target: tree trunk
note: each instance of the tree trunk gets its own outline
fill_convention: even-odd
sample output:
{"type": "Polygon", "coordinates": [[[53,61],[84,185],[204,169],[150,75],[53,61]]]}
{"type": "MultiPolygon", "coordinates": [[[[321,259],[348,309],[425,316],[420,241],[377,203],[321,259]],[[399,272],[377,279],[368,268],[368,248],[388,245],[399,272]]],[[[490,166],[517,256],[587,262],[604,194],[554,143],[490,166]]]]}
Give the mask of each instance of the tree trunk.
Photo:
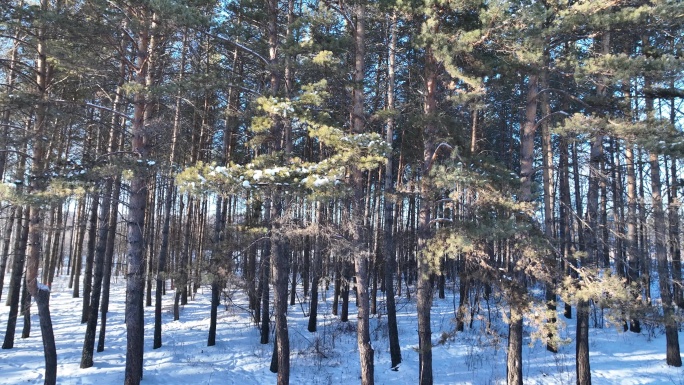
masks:
{"type": "Polygon", "coordinates": [[[94,278],[92,290],[92,295],[87,312],[84,316],[87,323],[83,347],[80,368],[88,368],[93,366],[93,352],[94,348],[99,306],[104,270],[104,265],[107,242],[111,197],[113,181],[108,179],[104,190],[103,201],[100,210],[100,221],[94,263],[94,278]]]}
{"type": "MultiPolygon", "coordinates": [[[[21,212],[21,206],[17,206],[11,209],[10,216],[5,224],[4,237],[2,247],[2,253],[0,256],[0,300],[1,302],[4,283],[5,273],[7,264],[9,259],[9,252],[12,234],[16,218],[20,216],[21,212]]],[[[16,222],[20,223],[20,219],[16,222]]]]}
{"type": "Polygon", "coordinates": [[[7,326],[2,349],[13,349],[17,318],[19,311],[22,277],[25,263],[29,223],[28,221],[30,213],[29,206],[23,208],[23,214],[19,214],[17,220],[17,236],[15,241],[13,262],[10,280],[9,294],[8,298],[10,309],[9,308],[7,326]]]}
{"type": "MultiPolygon", "coordinates": [[[[318,290],[320,283],[320,278],[322,274],[322,247],[323,237],[319,234],[317,234],[314,239],[314,245],[312,267],[312,277],[310,301],[309,316],[307,331],[312,332],[316,332],[317,328],[318,302],[318,290]]],[[[324,206],[321,201],[316,202],[317,218],[317,224],[320,228],[323,223],[323,218],[324,206]]]]}
{"type": "MultiPolygon", "coordinates": [[[[354,265],[356,277],[357,319],[357,342],[359,353],[362,385],[374,385],[374,352],[370,342],[370,327],[369,323],[370,309],[368,290],[369,274],[368,270],[369,260],[369,253],[366,243],[367,228],[364,213],[365,209],[364,200],[364,183],[363,174],[360,169],[354,167],[351,171],[353,194],[350,217],[354,227],[352,240],[354,252],[354,265]]],[[[354,46],[354,86],[352,92],[351,125],[353,134],[362,134],[365,130],[364,123],[365,119],[364,108],[364,71],[365,49],[365,5],[363,1],[359,1],[353,8],[355,23],[353,32],[354,46]]]]}
{"type": "Polygon", "coordinates": [[[104,351],[108,309],[110,292],[112,270],[118,218],[118,210],[121,187],[121,178],[117,176],[114,183],[111,207],[111,212],[109,216],[109,229],[108,233],[103,276],[101,308],[101,321],[97,347],[96,351],[100,352],[104,351]]]}
{"type": "MultiPolygon", "coordinates": [[[[384,185],[384,225],[383,230],[384,246],[383,253],[385,261],[384,280],[389,342],[391,361],[391,368],[397,368],[402,359],[399,341],[394,285],[396,266],[396,252],[393,229],[394,223],[394,204],[392,195],[394,191],[393,176],[393,161],[392,152],[390,152],[385,166],[384,185]]],[[[387,109],[393,111],[395,107],[394,85],[395,81],[397,34],[397,15],[395,11],[391,16],[390,27],[390,42],[388,58],[388,70],[387,109]]],[[[389,146],[392,146],[394,134],[394,118],[390,117],[386,123],[386,132],[385,139],[389,146]]]]}
{"type": "MultiPolygon", "coordinates": [[[[667,252],[667,241],[666,237],[667,231],[661,192],[662,186],[660,175],[661,166],[657,154],[650,152],[649,157],[651,176],[651,187],[653,215],[653,228],[660,296],[662,305],[666,339],[666,361],[669,366],[680,367],[682,363],[678,335],[678,327],[673,304],[672,290],[670,284],[670,275],[667,252]]],[[[645,111],[648,117],[652,116],[654,110],[653,99],[647,95],[645,102],[645,111]]],[[[649,89],[652,83],[650,77],[645,77],[644,88],[649,89]]],[[[643,35],[642,41],[647,44],[649,38],[643,35]]]]}
{"type": "MultiPolygon", "coordinates": [[[[635,163],[632,144],[626,144],[625,149],[625,157],[627,180],[627,236],[626,240],[627,244],[627,276],[629,284],[639,284],[639,255],[637,229],[637,188],[636,184],[635,163]]],[[[633,316],[630,320],[629,330],[635,333],[641,333],[640,320],[633,316]]],[[[637,289],[634,293],[635,301],[639,297],[640,293],[637,289]]]]}
{"type": "MultiPolygon", "coordinates": [[[[543,184],[544,198],[544,233],[548,240],[556,239],[554,228],[554,182],[553,148],[551,139],[550,126],[548,119],[551,115],[551,108],[548,92],[543,92],[540,98],[540,104],[543,122],[541,123],[542,139],[543,184]]],[[[555,277],[553,282],[546,283],[545,292],[545,298],[547,305],[547,350],[553,353],[558,353],[558,334],[556,322],[556,314],[557,310],[556,303],[556,299],[555,277]]],[[[543,89],[548,88],[548,70],[544,69],[540,78],[539,86],[543,89]]],[[[545,52],[545,68],[549,63],[548,52],[545,52]]]]}
{"type": "Polygon", "coordinates": [[[425,50],[425,84],[426,94],[424,108],[424,113],[428,122],[423,130],[423,165],[420,187],[421,198],[418,216],[417,240],[417,282],[416,293],[418,320],[419,354],[419,385],[433,385],[432,352],[431,310],[433,294],[432,290],[431,277],[433,273],[430,262],[424,251],[431,234],[430,229],[431,211],[433,193],[429,175],[433,159],[437,149],[435,141],[436,127],[434,122],[437,112],[436,92],[437,88],[437,63],[430,45],[425,50]]]}
{"type": "MultiPolygon", "coordinates": [[[[525,291],[525,280],[524,273],[516,270],[515,265],[517,261],[513,260],[509,270],[516,278],[516,285],[510,288],[513,292],[509,294],[510,298],[510,310],[509,333],[507,360],[507,381],[509,385],[523,383],[522,359],[523,323],[523,309],[525,305],[520,299],[518,291],[525,291]]],[[[538,84],[538,75],[529,75],[525,119],[522,125],[520,148],[521,202],[532,202],[532,182],[534,175],[534,139],[536,127],[538,84]]]]}
{"type": "MultiPolygon", "coordinates": [[[[28,249],[26,259],[26,283],[29,293],[36,299],[39,315],[46,367],[45,368],[44,385],[52,385],[56,384],[57,362],[56,349],[49,309],[49,303],[50,289],[38,283],[38,271],[41,254],[41,235],[44,230],[42,225],[41,210],[39,204],[31,207],[29,219],[28,240],[28,249]]],[[[48,122],[46,102],[48,98],[47,89],[51,82],[46,50],[46,28],[44,23],[38,29],[37,58],[37,79],[36,84],[39,97],[39,102],[35,109],[33,153],[33,162],[31,168],[31,180],[29,188],[29,195],[44,192],[48,182],[45,176],[46,166],[48,161],[47,142],[48,122]]],[[[40,5],[41,12],[49,13],[49,0],[41,0],[40,5]]]]}
{"type": "Polygon", "coordinates": [[[97,186],[95,192],[92,197],[91,211],[89,219],[88,238],[86,249],[86,263],[83,278],[83,296],[81,322],[86,324],[89,313],[92,287],[93,271],[93,267],[95,254],[95,249],[97,234],[97,224],[99,200],[100,200],[99,186],[97,186]]]}
{"type": "MultiPolygon", "coordinates": [[[[140,89],[134,96],[134,109],[131,127],[133,157],[139,161],[138,166],[133,168],[133,174],[131,178],[128,208],[128,237],[127,260],[126,320],[127,340],[125,375],[124,385],[139,385],[143,375],[143,356],[144,328],[143,296],[145,287],[144,262],[144,224],[147,200],[148,178],[145,162],[149,151],[145,126],[145,120],[147,105],[147,90],[151,85],[148,79],[149,56],[154,46],[154,26],[145,25],[138,33],[137,42],[137,57],[135,73],[135,81],[140,89]]],[[[148,10],[142,9],[142,23],[148,23],[148,10]]]]}
{"type": "Polygon", "coordinates": [[[85,197],[79,198],[78,213],[75,219],[75,223],[79,223],[76,229],[76,244],[72,246],[71,252],[72,268],[69,287],[73,289],[72,294],[72,298],[78,298],[80,295],[80,278],[82,263],[82,248],[86,230],[85,212],[86,212],[87,201],[85,197]]]}

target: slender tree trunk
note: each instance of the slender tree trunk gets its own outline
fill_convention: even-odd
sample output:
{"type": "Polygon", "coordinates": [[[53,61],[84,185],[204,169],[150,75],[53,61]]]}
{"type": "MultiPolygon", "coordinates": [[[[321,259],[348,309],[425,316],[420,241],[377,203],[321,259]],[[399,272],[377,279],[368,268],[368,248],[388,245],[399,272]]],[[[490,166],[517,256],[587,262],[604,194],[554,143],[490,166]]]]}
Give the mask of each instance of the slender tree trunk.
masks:
{"type": "Polygon", "coordinates": [[[80,366],[82,368],[88,368],[93,366],[93,351],[95,346],[96,331],[102,284],[104,273],[104,268],[109,228],[109,218],[111,210],[111,197],[113,189],[113,180],[111,178],[106,181],[102,197],[102,203],[100,207],[99,227],[94,262],[94,278],[92,290],[92,297],[89,304],[88,313],[85,318],[87,323],[80,366]]]}
{"type": "Polygon", "coordinates": [[[101,321],[96,352],[104,352],[106,330],[110,291],[113,262],[113,258],[115,246],[117,224],[118,218],[118,210],[121,185],[121,178],[117,176],[114,183],[111,210],[109,217],[107,244],[105,258],[102,289],[101,312],[101,321]]]}
{"type": "MultiPolygon", "coordinates": [[[[678,335],[678,327],[674,309],[672,291],[670,284],[670,275],[667,252],[667,231],[662,199],[662,186],[660,174],[661,167],[657,153],[650,152],[649,156],[651,179],[651,186],[653,217],[653,228],[657,266],[659,289],[663,311],[666,340],[666,361],[669,366],[680,367],[682,363],[678,335]]],[[[651,118],[654,110],[652,97],[646,97],[645,104],[646,114],[651,118]]],[[[644,89],[651,89],[651,78],[645,77],[644,89]]],[[[648,43],[648,39],[645,35],[642,39],[644,43],[648,43]]]]}
{"type": "Polygon", "coordinates": [[[72,294],[73,298],[78,298],[80,295],[80,278],[82,263],[82,250],[86,229],[85,215],[87,203],[86,197],[79,199],[78,213],[76,219],[78,226],[76,229],[76,243],[72,248],[72,252],[71,252],[73,261],[70,282],[70,288],[73,289],[72,294]]]}
{"type": "Polygon", "coordinates": [[[128,209],[128,227],[126,313],[127,342],[125,376],[124,385],[139,385],[142,378],[143,370],[144,314],[143,310],[144,278],[144,224],[147,200],[148,180],[148,175],[144,165],[149,151],[145,126],[145,120],[147,105],[147,90],[151,85],[148,79],[148,66],[150,66],[150,54],[153,50],[154,44],[154,25],[149,26],[149,11],[144,8],[140,10],[143,26],[137,35],[137,58],[135,72],[135,81],[140,89],[134,96],[134,106],[133,119],[131,123],[132,145],[133,156],[139,161],[138,166],[133,168],[133,174],[131,178],[128,209]]]}
{"type": "Polygon", "coordinates": [[[8,317],[7,326],[2,349],[11,349],[14,345],[14,338],[16,330],[16,324],[19,311],[22,277],[25,263],[29,224],[28,219],[30,214],[28,205],[23,208],[23,214],[19,213],[17,220],[17,236],[15,241],[14,254],[8,299],[10,307],[8,317]]]}
{"type": "MultiPolygon", "coordinates": [[[[4,283],[5,273],[7,264],[9,259],[9,254],[10,246],[15,220],[21,213],[21,206],[17,206],[11,209],[10,216],[5,224],[4,234],[2,248],[2,253],[0,256],[0,300],[1,302],[4,283]]],[[[20,220],[17,221],[20,223],[20,220]]]]}
{"type": "Polygon", "coordinates": [[[294,306],[296,303],[296,293],[297,279],[299,263],[298,264],[297,251],[291,254],[293,254],[291,266],[291,272],[290,293],[290,297],[289,302],[290,306],[294,306]]]}
{"type": "MultiPolygon", "coordinates": [[[[511,288],[510,310],[509,333],[507,360],[507,381],[509,385],[523,384],[522,357],[523,325],[523,309],[525,305],[520,300],[518,291],[524,291],[526,280],[523,273],[514,268],[517,260],[513,260],[508,270],[517,277],[515,286],[511,288]]],[[[520,202],[532,202],[532,182],[534,175],[534,139],[536,127],[538,84],[538,75],[529,75],[528,80],[527,105],[521,135],[520,148],[521,197],[520,202]]]]}
{"type": "MultiPolygon", "coordinates": [[[[625,157],[627,180],[627,236],[626,240],[627,244],[627,272],[628,284],[639,284],[639,255],[637,229],[637,203],[635,163],[633,151],[633,145],[628,143],[625,147],[625,157]]],[[[629,327],[630,331],[637,333],[641,332],[640,320],[632,316],[629,327]]],[[[635,300],[640,295],[639,291],[634,291],[635,300]]]]}
{"type": "MultiPolygon", "coordinates": [[[[384,284],[386,300],[389,344],[391,360],[391,368],[397,368],[402,361],[398,329],[394,286],[396,266],[396,251],[393,232],[394,224],[394,203],[393,164],[392,152],[390,152],[385,165],[384,186],[384,225],[383,229],[384,247],[383,252],[385,261],[384,284]]],[[[390,42],[388,56],[388,70],[387,109],[392,112],[395,107],[395,80],[397,36],[397,13],[393,12],[390,22],[390,42]]],[[[395,122],[393,117],[389,117],[386,123],[385,141],[392,147],[395,122]]]]}
{"type": "MultiPolygon", "coordinates": [[[[317,328],[318,302],[318,290],[320,283],[320,278],[322,274],[322,246],[323,238],[320,234],[316,234],[314,241],[314,245],[312,267],[312,277],[310,303],[308,326],[307,329],[310,332],[316,332],[317,328]]],[[[316,202],[317,218],[317,224],[320,228],[323,223],[323,216],[324,206],[321,201],[316,202]]]]}
{"type": "Polygon", "coordinates": [[[223,280],[218,266],[223,266],[219,248],[222,236],[221,236],[224,226],[224,222],[222,210],[222,198],[218,197],[216,204],[214,230],[212,241],[212,253],[210,262],[211,270],[213,276],[211,286],[211,297],[210,320],[210,324],[208,336],[207,346],[214,346],[216,342],[216,330],[218,307],[220,303],[220,294],[222,287],[223,280]]]}
{"type": "MultiPolygon", "coordinates": [[[[554,188],[553,183],[554,179],[553,170],[553,148],[551,139],[550,126],[548,119],[551,115],[551,108],[548,92],[543,92],[540,98],[540,104],[543,122],[541,124],[542,136],[543,181],[544,199],[544,234],[549,239],[555,239],[554,222],[554,188]]],[[[556,323],[556,315],[557,311],[556,304],[555,278],[552,283],[547,283],[545,289],[545,297],[547,304],[548,321],[546,326],[547,330],[547,350],[553,353],[558,353],[558,335],[556,323]]],[[[539,86],[543,89],[548,88],[548,70],[544,69],[540,78],[540,82],[539,86]]],[[[545,52],[545,67],[549,66],[548,52],[545,52]]]]}
{"type": "Polygon", "coordinates": [[[436,98],[437,84],[437,63],[430,45],[425,50],[425,84],[426,94],[424,106],[424,112],[428,122],[423,130],[423,173],[420,184],[421,201],[418,215],[417,240],[417,284],[416,293],[418,320],[419,354],[419,385],[433,385],[432,352],[431,309],[433,296],[431,280],[433,272],[428,257],[423,253],[431,234],[430,227],[432,200],[433,194],[429,174],[437,148],[435,141],[436,127],[434,122],[437,112],[437,102],[436,98]]]}
{"type": "MultiPolygon", "coordinates": [[[[367,229],[364,225],[364,184],[363,175],[360,169],[354,168],[351,172],[353,191],[353,199],[351,203],[351,213],[350,218],[353,222],[354,230],[352,240],[354,247],[354,265],[356,277],[356,296],[358,305],[357,312],[357,343],[359,352],[361,373],[361,385],[374,385],[374,352],[370,342],[370,328],[369,324],[370,306],[368,291],[369,274],[368,270],[369,260],[369,253],[367,249],[365,236],[367,229]]],[[[355,18],[355,23],[353,32],[355,56],[354,75],[354,86],[352,92],[352,100],[351,121],[353,134],[360,134],[364,132],[364,71],[365,49],[365,3],[361,1],[355,4],[353,11],[355,18]]]]}
{"type": "MultiPolygon", "coordinates": [[[[677,191],[678,177],[676,165],[677,161],[676,158],[672,158],[670,166],[671,185],[669,187],[668,223],[669,223],[668,242],[670,246],[670,253],[672,260],[673,302],[680,308],[684,307],[684,297],[682,285],[682,271],[680,236],[680,221],[679,212],[680,204],[677,191]]],[[[1,273],[3,268],[0,268],[1,273]]]]}
{"type": "Polygon", "coordinates": [[[23,315],[23,327],[21,337],[22,339],[29,338],[31,329],[31,313],[30,315],[31,307],[31,296],[28,291],[28,286],[25,282],[22,288],[22,291],[20,303],[20,314],[23,315]]]}
{"type": "Polygon", "coordinates": [[[673,305],[672,300],[672,293],[669,280],[670,276],[667,256],[665,215],[662,204],[660,172],[660,163],[657,155],[651,152],[649,157],[651,168],[651,183],[654,225],[655,248],[659,281],[659,286],[664,318],[666,341],[666,361],[668,365],[676,367],[682,366],[678,336],[678,327],[673,305]]]}
{"type": "MultiPolygon", "coordinates": [[[[92,199],[91,210],[89,219],[88,238],[86,250],[86,261],[83,279],[83,297],[82,308],[81,323],[86,323],[89,312],[92,288],[93,268],[95,253],[95,249],[97,234],[97,227],[98,209],[100,197],[99,191],[97,191],[93,194],[92,199]]],[[[95,188],[99,190],[99,186],[95,188]]]]}
{"type": "Polygon", "coordinates": [[[149,178],[154,181],[152,184],[152,191],[148,191],[148,201],[147,205],[153,209],[147,210],[145,224],[146,222],[146,233],[145,237],[146,243],[145,249],[146,257],[146,266],[145,270],[146,280],[145,306],[148,307],[152,306],[152,274],[157,269],[152,267],[156,261],[154,257],[155,253],[155,241],[157,238],[155,221],[156,211],[159,209],[156,203],[158,185],[156,175],[154,175],[149,178]]]}
{"type": "MultiPolygon", "coordinates": [[[[572,216],[573,212],[571,202],[569,176],[570,176],[569,164],[568,141],[566,136],[561,136],[559,147],[559,198],[560,202],[559,209],[559,236],[561,244],[562,260],[564,264],[564,273],[568,274],[572,277],[575,274],[573,269],[574,263],[572,253],[572,216]]],[[[572,308],[570,303],[566,302],[564,306],[564,316],[569,320],[572,316],[572,308]]]]}
{"type": "MultiPolygon", "coordinates": [[[[28,249],[26,259],[26,283],[29,293],[36,299],[39,315],[45,361],[44,385],[52,385],[56,384],[57,364],[56,349],[49,309],[50,289],[46,286],[38,284],[38,271],[41,254],[41,235],[43,230],[40,206],[36,205],[31,207],[29,218],[28,241],[28,249]]],[[[48,182],[45,176],[45,170],[48,160],[47,143],[48,121],[47,112],[48,86],[51,82],[46,50],[46,23],[42,22],[38,29],[37,58],[37,90],[40,97],[39,102],[35,109],[33,156],[31,171],[32,177],[29,188],[29,193],[39,193],[45,190],[48,182]]],[[[48,0],[41,0],[40,5],[41,12],[48,13],[50,5],[48,0]]]]}
{"type": "Polygon", "coordinates": [[[61,262],[62,258],[60,251],[60,245],[63,239],[63,219],[64,215],[62,202],[60,203],[57,209],[56,217],[55,221],[56,225],[55,226],[53,240],[51,246],[50,258],[51,262],[47,274],[47,280],[46,284],[51,287],[54,280],[57,267],[61,262]]]}
{"type": "MultiPolygon", "coordinates": [[[[4,180],[4,177],[6,169],[6,163],[8,154],[5,150],[9,149],[9,142],[11,108],[5,108],[0,119],[0,181],[4,180]]],[[[17,73],[15,68],[18,62],[18,53],[20,45],[19,33],[18,31],[14,33],[14,45],[13,43],[9,60],[9,66],[6,79],[6,89],[13,93],[17,73]]],[[[0,293],[2,287],[0,284],[0,293]]]]}
{"type": "MultiPolygon", "coordinates": [[[[599,203],[601,187],[605,178],[603,174],[602,164],[604,155],[603,143],[604,135],[598,131],[594,137],[591,145],[589,163],[589,179],[587,193],[587,204],[586,215],[583,228],[586,254],[586,258],[582,263],[582,267],[594,268],[598,267],[601,253],[599,242],[602,238],[601,229],[599,203]]],[[[591,385],[591,376],[589,354],[589,301],[581,296],[577,301],[576,357],[576,376],[578,385],[591,385]]],[[[608,54],[610,46],[610,33],[604,33],[600,41],[603,54],[608,54]]],[[[606,96],[605,91],[606,87],[603,78],[597,87],[597,96],[602,99],[606,96]]]]}

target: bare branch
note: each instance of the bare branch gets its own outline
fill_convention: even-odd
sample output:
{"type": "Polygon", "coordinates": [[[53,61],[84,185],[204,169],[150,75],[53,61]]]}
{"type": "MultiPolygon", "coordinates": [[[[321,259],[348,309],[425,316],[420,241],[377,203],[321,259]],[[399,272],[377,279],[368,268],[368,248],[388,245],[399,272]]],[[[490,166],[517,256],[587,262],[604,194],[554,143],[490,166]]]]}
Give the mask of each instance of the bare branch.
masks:
{"type": "Polygon", "coordinates": [[[259,59],[266,64],[270,64],[270,61],[255,51],[233,40],[220,36],[206,32],[203,33],[210,37],[214,38],[218,40],[232,45],[254,56],[259,59]]]}

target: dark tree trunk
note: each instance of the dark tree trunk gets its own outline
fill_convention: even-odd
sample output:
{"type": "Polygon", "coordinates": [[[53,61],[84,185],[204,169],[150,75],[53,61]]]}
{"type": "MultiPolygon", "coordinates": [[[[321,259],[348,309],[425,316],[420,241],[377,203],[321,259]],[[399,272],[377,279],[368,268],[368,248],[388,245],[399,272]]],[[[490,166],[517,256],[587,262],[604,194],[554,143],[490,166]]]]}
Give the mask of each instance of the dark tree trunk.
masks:
{"type": "Polygon", "coordinates": [[[97,239],[97,220],[100,195],[99,191],[93,194],[90,216],[89,218],[88,239],[86,249],[86,261],[83,279],[83,303],[82,308],[81,323],[86,323],[89,315],[92,286],[94,260],[95,254],[95,247],[97,239]]]}
{"type": "Polygon", "coordinates": [[[424,148],[423,153],[423,173],[420,184],[420,203],[418,216],[417,239],[417,280],[416,295],[418,319],[419,355],[419,385],[433,385],[432,350],[431,311],[433,295],[431,279],[433,273],[430,262],[423,252],[431,235],[430,228],[432,199],[433,194],[429,179],[429,173],[437,149],[435,141],[436,128],[433,120],[437,113],[437,102],[436,98],[437,82],[437,63],[430,45],[425,50],[425,82],[426,96],[424,106],[424,112],[428,122],[423,130],[422,136],[424,148]]]}
{"type": "Polygon", "coordinates": [[[109,217],[111,213],[111,198],[114,182],[111,178],[104,183],[105,185],[102,202],[100,209],[100,219],[94,263],[94,278],[92,290],[92,296],[86,318],[87,323],[80,366],[82,368],[88,368],[93,366],[93,352],[95,343],[98,315],[106,254],[106,250],[108,241],[109,223],[110,225],[109,217]]]}
{"type": "Polygon", "coordinates": [[[656,154],[650,153],[651,175],[651,184],[654,220],[655,247],[659,282],[659,286],[664,318],[666,341],[666,361],[668,365],[676,367],[682,366],[678,336],[678,327],[673,305],[672,300],[672,291],[670,285],[670,275],[667,257],[665,214],[662,205],[660,173],[660,163],[656,154]]]}
{"type": "MultiPolygon", "coordinates": [[[[261,313],[260,340],[261,344],[267,344],[269,340],[270,327],[269,322],[270,286],[270,279],[271,275],[269,272],[271,269],[271,241],[266,241],[263,247],[262,251],[260,287],[261,291],[261,313]]],[[[271,203],[269,199],[265,203],[265,222],[269,224],[271,216],[271,203]]]]}
{"type": "MultiPolygon", "coordinates": [[[[2,247],[2,253],[0,256],[0,300],[1,302],[4,284],[4,280],[6,268],[9,258],[9,252],[12,234],[15,223],[15,219],[19,217],[21,213],[21,206],[17,206],[11,210],[10,217],[8,218],[4,232],[4,237],[2,247]]],[[[16,221],[20,225],[20,219],[16,221]]],[[[19,226],[16,227],[20,228],[19,226]]]]}
{"type": "MultiPolygon", "coordinates": [[[[144,224],[147,200],[148,176],[144,164],[149,151],[145,126],[146,111],[148,107],[146,89],[152,84],[148,78],[149,54],[154,46],[154,25],[140,29],[137,42],[136,82],[141,89],[134,96],[134,110],[131,131],[133,156],[140,160],[138,167],[133,168],[133,174],[131,178],[128,208],[128,241],[127,256],[126,319],[127,341],[125,374],[124,385],[139,385],[143,374],[144,313],[143,301],[145,285],[144,258],[144,224]]],[[[142,9],[143,18],[147,20],[148,10],[142,9]]]]}
{"type": "Polygon", "coordinates": [[[156,285],[155,292],[155,312],[153,350],[162,346],[162,310],[163,288],[166,277],[166,263],[169,247],[170,220],[175,187],[173,178],[169,178],[169,184],[166,190],[164,215],[161,233],[161,241],[157,267],[156,285]]]}
{"type": "Polygon", "coordinates": [[[292,276],[290,291],[290,298],[289,302],[290,306],[294,306],[296,303],[296,288],[297,284],[298,266],[298,259],[295,252],[291,254],[293,254],[291,268],[291,278],[292,276]]]}
{"type": "Polygon", "coordinates": [[[19,311],[21,289],[22,287],[22,277],[25,263],[29,222],[29,208],[24,206],[23,213],[18,216],[17,221],[17,232],[21,235],[17,237],[15,242],[13,263],[12,268],[12,273],[10,277],[10,283],[8,300],[10,307],[8,317],[7,326],[2,349],[13,349],[17,318],[19,311]]]}
{"type": "Polygon", "coordinates": [[[590,310],[588,301],[583,300],[579,300],[577,306],[577,314],[576,359],[577,368],[576,366],[577,385],[591,385],[591,375],[589,363],[589,312],[590,310]]]}
{"type": "Polygon", "coordinates": [[[333,295],[333,300],[331,312],[334,315],[338,315],[339,299],[341,295],[342,290],[341,286],[342,286],[341,272],[340,271],[341,267],[339,261],[336,265],[334,282],[333,295]]]}
{"type": "Polygon", "coordinates": [[[211,273],[213,274],[211,288],[211,298],[210,323],[207,346],[214,346],[216,342],[216,333],[218,310],[220,303],[220,296],[223,285],[223,278],[219,267],[222,266],[229,268],[229,266],[224,266],[223,260],[220,256],[221,251],[220,246],[222,239],[222,232],[225,226],[224,223],[222,197],[218,197],[216,204],[215,214],[214,233],[212,239],[212,253],[210,262],[211,273]]]}
{"type": "Polygon", "coordinates": [[[343,322],[348,322],[349,306],[349,298],[351,278],[349,271],[349,261],[342,261],[343,269],[341,285],[340,293],[342,302],[341,306],[340,319],[343,322]]]}
{"type": "MultiPolygon", "coordinates": [[[[523,309],[525,305],[520,299],[518,291],[525,290],[526,279],[523,272],[515,271],[516,260],[512,260],[508,270],[516,277],[516,284],[511,287],[510,299],[510,313],[507,361],[507,383],[511,385],[523,383],[522,359],[523,337],[523,309]]],[[[521,191],[520,202],[532,202],[532,192],[531,188],[534,175],[534,139],[536,127],[538,84],[538,74],[528,76],[528,86],[526,102],[525,117],[521,130],[520,156],[521,191]]]]}
{"type": "MultiPolygon", "coordinates": [[[[394,191],[393,176],[393,161],[392,152],[389,153],[385,168],[385,174],[384,185],[385,195],[383,200],[384,204],[384,223],[383,232],[384,246],[383,253],[385,261],[384,284],[386,300],[389,344],[391,361],[391,368],[397,368],[402,361],[397,321],[395,294],[394,286],[396,266],[396,250],[393,231],[394,225],[394,203],[391,195],[394,191]]],[[[393,111],[395,98],[395,83],[397,32],[397,13],[393,12],[390,23],[390,43],[388,55],[388,78],[387,101],[388,109],[393,111]]],[[[393,142],[394,132],[394,119],[389,117],[386,126],[385,140],[391,146],[393,142]]]]}
{"type": "MultiPolygon", "coordinates": [[[[307,330],[310,332],[316,332],[317,328],[318,302],[318,291],[320,278],[322,273],[322,242],[323,240],[321,235],[316,235],[314,239],[314,245],[312,267],[312,277],[310,303],[308,325],[307,330]]],[[[321,202],[317,202],[317,223],[319,227],[322,225],[323,217],[323,205],[321,202]]]]}
{"type": "Polygon", "coordinates": [[[31,325],[31,313],[30,315],[31,307],[31,296],[28,290],[28,286],[25,282],[22,288],[21,300],[20,301],[21,315],[23,315],[23,327],[21,337],[23,339],[30,337],[31,325]]]}
{"type": "Polygon", "coordinates": [[[73,298],[78,298],[80,295],[80,277],[82,265],[82,252],[86,229],[85,213],[86,211],[87,201],[85,197],[79,199],[78,212],[75,223],[79,223],[76,229],[76,243],[72,248],[71,254],[72,264],[72,269],[69,287],[73,289],[72,294],[73,298]]]}
{"type": "Polygon", "coordinates": [[[100,352],[104,351],[107,319],[113,262],[113,258],[115,246],[117,222],[118,220],[118,209],[121,186],[121,182],[120,177],[116,176],[114,184],[112,201],[109,218],[109,229],[108,233],[103,276],[101,310],[101,321],[96,352],[100,352]]]}
{"type": "Polygon", "coordinates": [[[71,274],[73,286],[72,296],[77,299],[81,294],[80,284],[81,268],[83,264],[83,241],[85,240],[86,228],[86,222],[85,218],[86,214],[86,209],[88,205],[85,197],[79,202],[78,229],[78,234],[76,234],[76,244],[75,251],[73,256],[74,260],[73,266],[73,270],[71,274]]]}

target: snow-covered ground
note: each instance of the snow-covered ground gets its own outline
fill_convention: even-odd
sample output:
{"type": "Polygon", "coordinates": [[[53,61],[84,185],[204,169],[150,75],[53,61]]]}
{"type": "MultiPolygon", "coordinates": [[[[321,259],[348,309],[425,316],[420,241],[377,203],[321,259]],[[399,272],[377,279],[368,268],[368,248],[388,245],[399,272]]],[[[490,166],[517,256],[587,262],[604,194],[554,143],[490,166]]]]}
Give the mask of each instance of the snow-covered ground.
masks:
{"type": "MultiPolygon", "coordinates": [[[[230,298],[219,310],[216,346],[206,347],[209,318],[210,289],[204,286],[181,312],[180,321],[172,321],[172,295],[170,290],[164,299],[163,328],[163,348],[152,350],[153,307],[146,307],[146,335],[143,384],[224,384],[255,385],[275,383],[275,375],[269,371],[272,345],[260,345],[258,332],[246,310],[246,297],[236,289],[228,293],[230,298]]],[[[453,334],[454,296],[448,291],[446,300],[435,299],[432,318],[433,342],[433,363],[435,384],[505,384],[506,328],[494,303],[489,311],[483,302],[481,314],[485,318],[491,317],[496,330],[484,331],[483,322],[475,321],[473,329],[453,334]]],[[[124,299],[124,282],[120,277],[113,280],[105,352],[95,353],[93,368],[79,369],[85,325],[80,324],[82,298],[72,298],[66,278],[59,278],[52,288],[51,309],[57,345],[58,363],[58,384],[118,385],[123,383],[125,354],[124,299]]],[[[332,287],[321,307],[318,333],[309,333],[306,329],[306,304],[300,303],[289,308],[291,348],[291,385],[359,384],[359,365],[356,347],[354,303],[350,303],[350,322],[344,324],[330,314],[332,287]]],[[[662,328],[645,326],[643,334],[623,333],[612,327],[591,329],[590,340],[592,379],[594,384],[684,384],[684,369],[668,367],[665,363],[665,341],[662,328]]],[[[391,371],[385,316],[375,317],[371,320],[376,384],[413,385],[418,379],[417,326],[414,302],[398,297],[398,318],[403,361],[398,371],[391,371]]],[[[32,309],[32,333],[29,339],[20,339],[22,317],[18,320],[16,341],[13,349],[0,351],[0,384],[42,384],[44,364],[35,303],[32,309]]],[[[571,340],[558,354],[549,353],[540,342],[529,344],[524,349],[524,368],[525,384],[574,384],[574,344],[571,340]]],[[[4,306],[7,293],[6,287],[0,307],[0,338],[4,338],[9,307],[4,306]]],[[[574,318],[562,328],[562,337],[572,338],[574,334],[574,318]]]]}

